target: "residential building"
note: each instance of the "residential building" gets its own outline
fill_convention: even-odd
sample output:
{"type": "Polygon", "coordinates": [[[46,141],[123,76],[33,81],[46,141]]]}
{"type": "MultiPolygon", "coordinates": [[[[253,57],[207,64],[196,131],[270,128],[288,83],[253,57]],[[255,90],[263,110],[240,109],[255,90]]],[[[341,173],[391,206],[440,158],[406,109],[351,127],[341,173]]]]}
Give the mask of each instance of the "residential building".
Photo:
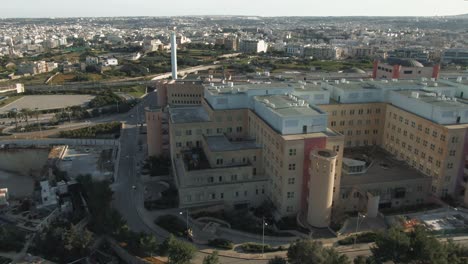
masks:
{"type": "Polygon", "coordinates": [[[313,45],[315,46],[311,46],[304,48],[304,56],[309,57],[313,57],[314,59],[325,60],[335,60],[340,59],[343,57],[344,51],[341,47],[339,47],[328,45],[313,45]]]}
{"type": "Polygon", "coordinates": [[[249,40],[243,39],[245,40],[240,40],[239,47],[239,51],[246,53],[255,53],[266,52],[268,47],[264,40],[249,40]]]}

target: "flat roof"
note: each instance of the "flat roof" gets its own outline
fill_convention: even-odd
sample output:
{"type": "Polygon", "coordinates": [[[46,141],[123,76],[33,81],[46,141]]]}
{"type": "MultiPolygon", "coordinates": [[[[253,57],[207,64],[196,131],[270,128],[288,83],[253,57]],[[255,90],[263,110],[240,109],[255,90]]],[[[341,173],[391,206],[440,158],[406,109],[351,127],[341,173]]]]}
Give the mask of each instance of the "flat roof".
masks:
{"type": "Polygon", "coordinates": [[[210,121],[209,116],[205,109],[201,106],[198,106],[194,107],[170,107],[169,110],[170,117],[173,123],[177,124],[180,123],[191,123],[204,122],[208,122],[210,121]]]}
{"type": "Polygon", "coordinates": [[[299,83],[300,82],[260,82],[256,83],[250,83],[234,84],[232,87],[227,84],[214,84],[214,86],[208,85],[210,84],[204,86],[213,94],[223,94],[244,93],[250,90],[254,90],[259,89],[259,90],[272,89],[294,89],[298,91],[304,90],[305,91],[318,91],[323,90],[318,82],[307,83],[303,82],[299,83]]]}
{"type": "Polygon", "coordinates": [[[399,182],[407,180],[431,180],[431,178],[423,174],[414,168],[410,167],[403,161],[396,160],[393,155],[378,147],[374,148],[370,147],[364,148],[349,148],[345,150],[344,157],[354,159],[369,159],[370,164],[365,173],[349,175],[343,174],[341,180],[341,186],[346,187],[369,184],[395,182],[399,182]]]}
{"type": "Polygon", "coordinates": [[[226,136],[222,135],[223,136],[209,136],[205,137],[208,147],[212,152],[233,151],[245,150],[250,149],[259,149],[262,147],[253,140],[231,141],[230,142],[226,136]]]}
{"type": "Polygon", "coordinates": [[[315,115],[320,115],[324,113],[322,113],[315,109],[310,107],[308,103],[303,100],[305,105],[301,105],[299,102],[300,99],[296,101],[286,95],[265,95],[263,96],[255,96],[254,99],[264,104],[265,106],[270,108],[280,116],[293,116],[304,115],[308,116],[315,115]]]}
{"type": "Polygon", "coordinates": [[[342,136],[342,135],[328,128],[327,129],[326,131],[303,134],[302,134],[282,135],[282,138],[287,141],[290,140],[301,140],[311,138],[331,137],[333,137],[342,136]]]}
{"type": "Polygon", "coordinates": [[[394,91],[402,95],[412,98],[412,99],[422,101],[426,103],[441,107],[468,107],[468,105],[458,100],[458,97],[455,102],[452,98],[449,100],[444,100],[440,98],[442,97],[437,96],[433,93],[429,93],[425,91],[419,90],[404,90],[400,91],[394,91]],[[418,92],[420,97],[416,98],[415,98],[411,96],[413,92],[418,92]]]}

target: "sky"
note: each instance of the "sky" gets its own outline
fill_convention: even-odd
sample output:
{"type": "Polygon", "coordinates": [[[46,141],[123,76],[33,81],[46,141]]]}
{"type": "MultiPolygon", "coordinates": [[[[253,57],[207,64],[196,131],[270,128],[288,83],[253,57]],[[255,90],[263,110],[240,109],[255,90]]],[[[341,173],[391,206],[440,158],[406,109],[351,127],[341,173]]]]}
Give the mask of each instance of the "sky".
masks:
{"type": "Polygon", "coordinates": [[[468,0],[171,0],[61,0],[0,0],[0,18],[31,17],[77,17],[116,16],[171,16],[194,15],[237,15],[272,16],[436,16],[456,15],[468,13],[468,0]]]}

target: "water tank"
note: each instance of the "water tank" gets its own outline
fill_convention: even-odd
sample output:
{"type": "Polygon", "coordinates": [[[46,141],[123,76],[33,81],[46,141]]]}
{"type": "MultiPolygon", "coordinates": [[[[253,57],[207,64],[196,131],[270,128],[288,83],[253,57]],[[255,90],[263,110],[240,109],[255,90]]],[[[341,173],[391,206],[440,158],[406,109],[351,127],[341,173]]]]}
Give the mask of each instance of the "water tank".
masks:
{"type": "Polygon", "coordinates": [[[310,154],[310,159],[309,178],[310,176],[309,185],[308,205],[307,218],[307,222],[314,227],[321,228],[328,227],[330,223],[333,199],[334,180],[336,167],[337,153],[331,150],[325,149],[315,149],[310,154]]]}

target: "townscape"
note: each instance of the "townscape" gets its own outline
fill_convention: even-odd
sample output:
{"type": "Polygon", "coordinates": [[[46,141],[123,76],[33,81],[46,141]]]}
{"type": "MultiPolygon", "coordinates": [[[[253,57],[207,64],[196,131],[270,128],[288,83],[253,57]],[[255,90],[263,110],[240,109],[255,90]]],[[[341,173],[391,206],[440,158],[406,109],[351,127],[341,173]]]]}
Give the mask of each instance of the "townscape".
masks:
{"type": "Polygon", "coordinates": [[[314,17],[206,16],[167,17],[0,18],[0,263],[302,263],[468,263],[468,15],[409,17],[314,17]]]}

